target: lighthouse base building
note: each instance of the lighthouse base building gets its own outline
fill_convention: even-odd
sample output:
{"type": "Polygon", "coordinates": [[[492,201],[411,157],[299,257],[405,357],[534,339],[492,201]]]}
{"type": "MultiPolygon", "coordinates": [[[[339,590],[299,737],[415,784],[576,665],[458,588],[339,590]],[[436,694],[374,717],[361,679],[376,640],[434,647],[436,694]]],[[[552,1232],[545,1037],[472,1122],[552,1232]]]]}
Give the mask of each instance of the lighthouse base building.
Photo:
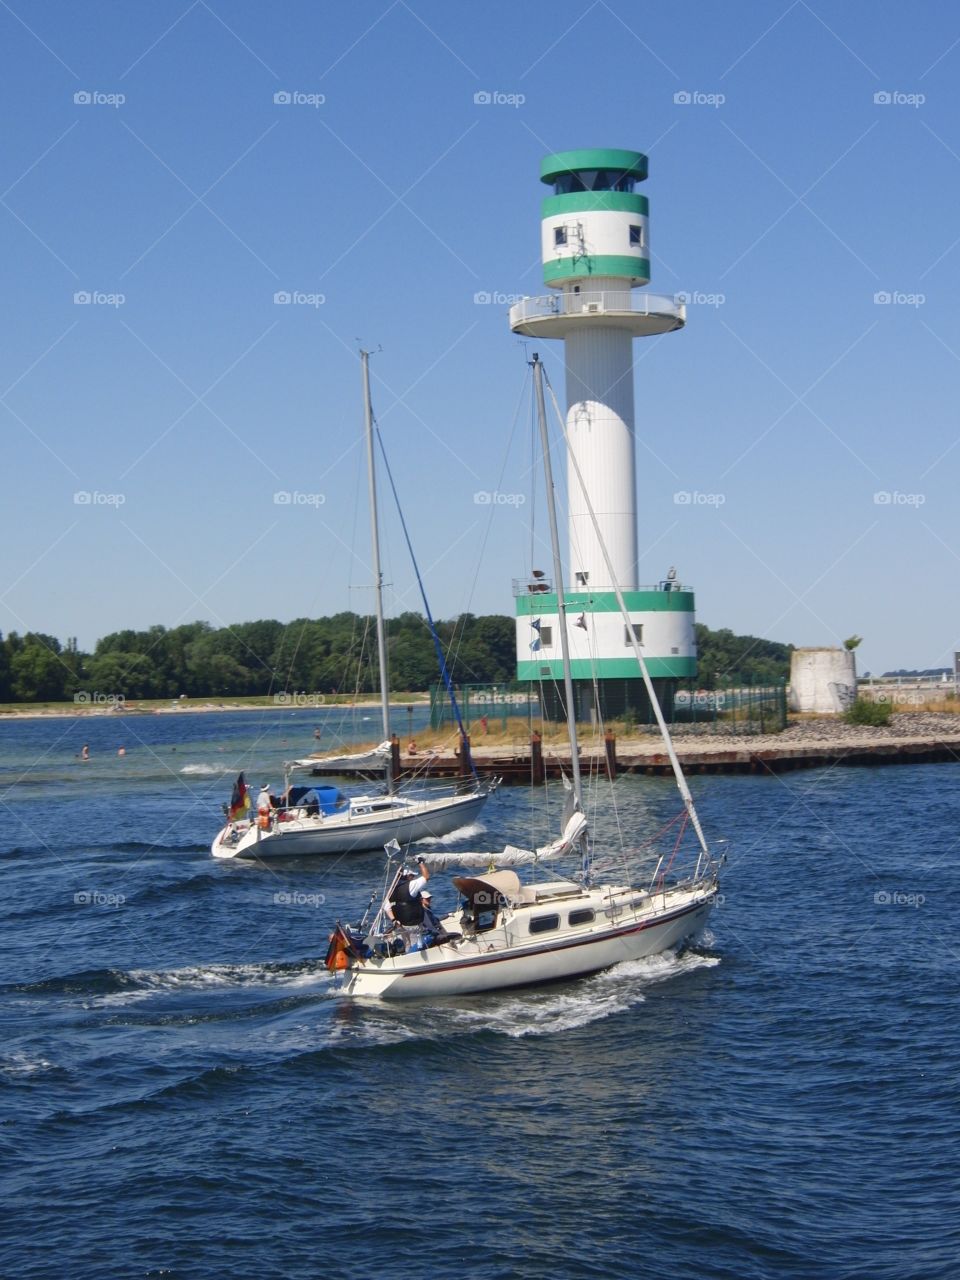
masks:
{"type": "MultiPolygon", "coordinates": [[[[569,642],[578,718],[621,716],[630,712],[643,721],[652,717],[646,692],[587,502],[589,498],[620,589],[664,711],[669,715],[678,680],[695,678],[697,668],[693,592],[677,582],[674,570],[653,587],[638,584],[633,340],[680,330],[687,320],[683,303],[639,289],[649,282],[649,204],[634,188],[647,177],[647,157],[638,151],[590,149],[548,155],[541,165],[541,180],[552,189],[543,201],[541,227],[544,281],[551,294],[519,300],[509,311],[512,332],[541,340],[563,340],[566,375],[569,518],[567,609],[569,642]]],[[[514,583],[518,680],[541,682],[545,715],[557,715],[562,676],[557,595],[541,571],[533,569],[529,577],[514,583]]]]}
{"type": "MultiPolygon", "coordinates": [[[[613,591],[603,592],[566,591],[568,634],[577,719],[588,721],[633,715],[643,724],[654,720],[629,635],[613,591]]],[[[663,714],[670,717],[679,680],[692,680],[697,673],[693,591],[667,578],[659,584],[623,593],[633,629],[641,645],[663,714]]],[[[539,683],[544,714],[549,719],[563,719],[560,695],[563,685],[557,595],[543,578],[515,584],[517,664],[517,680],[539,683]]]]}

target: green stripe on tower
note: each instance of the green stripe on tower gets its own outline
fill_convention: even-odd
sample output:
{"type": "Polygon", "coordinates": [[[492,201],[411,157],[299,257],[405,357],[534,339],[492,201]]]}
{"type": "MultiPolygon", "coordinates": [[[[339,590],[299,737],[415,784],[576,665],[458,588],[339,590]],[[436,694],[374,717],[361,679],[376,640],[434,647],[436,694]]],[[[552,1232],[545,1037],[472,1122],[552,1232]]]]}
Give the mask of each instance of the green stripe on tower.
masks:
{"type": "Polygon", "coordinates": [[[637,151],[616,149],[582,149],[550,154],[541,161],[541,181],[552,184],[559,175],[583,170],[608,169],[631,173],[636,181],[643,181],[647,178],[648,167],[646,155],[637,151]]]}
{"type": "Polygon", "coordinates": [[[595,192],[582,192],[544,197],[542,204],[542,217],[546,217],[569,213],[608,211],[637,213],[645,216],[649,216],[649,201],[644,195],[612,191],[597,191],[595,192]]]}
{"type": "MultiPolygon", "coordinates": [[[[667,591],[651,590],[623,592],[624,600],[629,613],[673,611],[678,612],[695,612],[694,591],[667,591]]],[[[564,596],[568,611],[584,611],[590,613],[619,613],[619,606],[614,592],[570,592],[564,596]]],[[[556,593],[541,593],[516,597],[516,616],[521,617],[541,614],[556,615],[558,611],[556,593]]]]}
{"type": "MultiPolygon", "coordinates": [[[[571,675],[573,679],[642,679],[636,659],[632,657],[619,659],[575,659],[571,661],[571,675]]],[[[679,657],[657,658],[651,657],[645,659],[649,674],[653,678],[691,678],[697,675],[697,659],[693,657],[679,657]]],[[[517,661],[517,679],[535,681],[542,678],[562,680],[563,675],[561,660],[542,659],[517,661]]]]}
{"type": "Polygon", "coordinates": [[[588,279],[592,276],[603,277],[616,277],[645,281],[650,279],[650,264],[648,259],[621,255],[589,255],[558,258],[544,264],[544,283],[549,284],[566,280],[588,279]]]}

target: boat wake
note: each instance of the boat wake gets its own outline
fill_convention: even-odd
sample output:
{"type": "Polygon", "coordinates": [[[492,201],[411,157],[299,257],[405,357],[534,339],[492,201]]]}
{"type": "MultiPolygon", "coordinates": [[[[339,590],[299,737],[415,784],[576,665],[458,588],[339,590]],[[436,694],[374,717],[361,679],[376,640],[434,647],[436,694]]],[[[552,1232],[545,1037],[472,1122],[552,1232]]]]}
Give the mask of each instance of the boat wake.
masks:
{"type": "Polygon", "coordinates": [[[274,989],[307,987],[318,982],[326,985],[331,981],[322,963],[314,959],[288,963],[217,964],[191,966],[167,970],[90,970],[26,984],[13,984],[0,989],[8,993],[38,997],[78,997],[85,1007],[120,1005],[145,1000],[160,994],[251,989],[266,987],[274,989]]]}
{"type": "Polygon", "coordinates": [[[481,822],[471,822],[445,835],[437,837],[426,837],[417,842],[417,848],[442,848],[457,845],[466,840],[471,840],[485,833],[486,829],[481,822]]]}
{"type": "Polygon", "coordinates": [[[549,1035],[576,1029],[621,1013],[644,1002],[648,988],[663,981],[713,967],[720,963],[720,958],[687,951],[679,955],[669,952],[622,963],[562,990],[548,988],[505,996],[494,1002],[485,996],[483,1006],[455,1011],[454,1020],[471,1027],[504,1035],[512,1039],[549,1035]]]}
{"type": "Polygon", "coordinates": [[[224,763],[213,764],[205,763],[197,763],[183,765],[179,771],[181,775],[196,776],[223,776],[234,771],[229,767],[224,763]]]}

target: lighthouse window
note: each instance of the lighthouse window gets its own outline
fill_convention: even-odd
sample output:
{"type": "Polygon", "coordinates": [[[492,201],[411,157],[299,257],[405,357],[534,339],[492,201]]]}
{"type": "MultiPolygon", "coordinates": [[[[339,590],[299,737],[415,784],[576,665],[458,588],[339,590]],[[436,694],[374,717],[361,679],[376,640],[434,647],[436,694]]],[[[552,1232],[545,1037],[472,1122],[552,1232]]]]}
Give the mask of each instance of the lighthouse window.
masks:
{"type": "Polygon", "coordinates": [[[552,626],[541,626],[539,634],[542,647],[552,647],[552,626]]]}
{"type": "Polygon", "coordinates": [[[581,170],[558,175],[554,180],[554,193],[559,195],[590,191],[609,190],[632,193],[637,179],[635,173],[616,170],[598,169],[600,170],[581,170]]]}
{"type": "Polygon", "coordinates": [[[556,247],[566,246],[567,242],[567,232],[565,227],[554,227],[554,242],[556,247]]]}
{"type": "Polygon", "coordinates": [[[624,630],[624,642],[626,646],[632,646],[634,641],[641,645],[643,641],[643,624],[633,623],[631,635],[631,628],[625,625],[624,630]]]}
{"type": "Polygon", "coordinates": [[[631,246],[638,247],[643,247],[644,241],[642,225],[631,225],[629,228],[629,242],[631,246]]]}

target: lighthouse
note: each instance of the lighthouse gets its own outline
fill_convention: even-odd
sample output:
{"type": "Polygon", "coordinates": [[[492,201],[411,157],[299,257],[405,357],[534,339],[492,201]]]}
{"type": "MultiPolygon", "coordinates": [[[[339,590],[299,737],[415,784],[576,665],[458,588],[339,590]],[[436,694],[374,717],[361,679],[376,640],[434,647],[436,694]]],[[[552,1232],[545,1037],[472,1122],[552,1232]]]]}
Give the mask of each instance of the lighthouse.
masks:
{"type": "MultiPolygon", "coordinates": [[[[544,281],[551,294],[519,300],[509,311],[513,333],[564,342],[568,460],[568,580],[566,587],[572,668],[578,717],[588,718],[595,707],[606,717],[632,712],[645,719],[650,711],[633,650],[584,494],[589,495],[609,557],[662,705],[669,711],[678,680],[696,675],[693,592],[681,584],[671,567],[656,584],[642,586],[638,580],[633,341],[682,329],[687,319],[683,303],[642,290],[650,278],[649,202],[635,187],[647,179],[648,159],[641,151],[587,148],[550,155],[541,163],[541,181],[551,189],[542,204],[541,235],[544,281]]],[[[518,679],[544,682],[545,693],[561,675],[557,595],[543,571],[534,569],[529,577],[515,582],[518,679]]],[[[655,433],[658,424],[641,421],[640,430],[655,433]]]]}

